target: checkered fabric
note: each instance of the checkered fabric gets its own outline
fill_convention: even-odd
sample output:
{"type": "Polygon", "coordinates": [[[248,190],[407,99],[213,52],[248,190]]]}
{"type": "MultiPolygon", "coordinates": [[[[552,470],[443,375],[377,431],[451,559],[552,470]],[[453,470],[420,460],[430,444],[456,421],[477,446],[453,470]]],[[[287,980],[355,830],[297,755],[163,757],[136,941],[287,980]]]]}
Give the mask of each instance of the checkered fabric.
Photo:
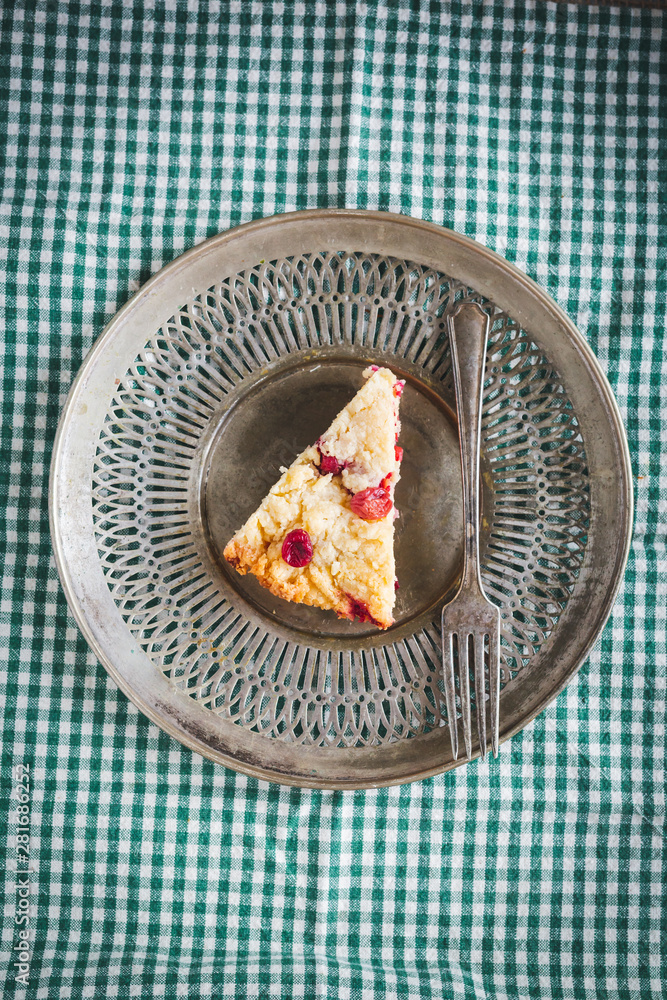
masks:
{"type": "Polygon", "coordinates": [[[0,204],[0,284],[4,322],[0,477],[4,486],[1,615],[3,926],[0,944],[4,995],[44,998],[186,996],[373,998],[658,998],[667,990],[665,799],[667,404],[664,391],[667,216],[667,20],[659,10],[543,2],[392,2],[45,2],[2,4],[0,57],[2,196],[0,204]],[[502,748],[500,758],[406,787],[354,793],[291,790],[245,778],[194,756],[138,714],[91,655],[68,611],[51,554],[47,509],[48,466],[59,413],[81,360],[110,317],[154,271],[206,237],[255,217],[318,205],[385,209],[443,223],[502,253],[542,284],[585,332],[617,394],[629,435],[637,497],[634,540],[625,582],[609,624],[577,678],[540,718],[502,748]],[[30,986],[17,983],[17,823],[14,766],[30,765],[30,986]]]}

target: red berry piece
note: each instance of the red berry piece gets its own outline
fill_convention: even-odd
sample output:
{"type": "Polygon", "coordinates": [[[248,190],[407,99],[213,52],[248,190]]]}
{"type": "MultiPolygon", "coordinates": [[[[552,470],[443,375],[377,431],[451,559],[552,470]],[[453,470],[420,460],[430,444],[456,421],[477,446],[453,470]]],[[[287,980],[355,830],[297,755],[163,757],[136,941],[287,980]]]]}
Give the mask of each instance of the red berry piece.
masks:
{"type": "Polygon", "coordinates": [[[403,454],[403,448],[396,445],[395,448],[395,458],[396,462],[400,464],[402,462],[403,454]]]}
{"type": "Polygon", "coordinates": [[[365,521],[380,521],[388,514],[392,507],[391,497],[385,488],[379,487],[370,487],[353,495],[350,501],[352,511],[365,521]]]}
{"type": "Polygon", "coordinates": [[[393,393],[396,398],[400,398],[403,393],[405,385],[405,380],[400,380],[395,382],[393,388],[393,393]]]}
{"type": "Polygon", "coordinates": [[[288,533],[283,542],[282,549],[282,557],[287,564],[293,567],[298,568],[303,567],[310,563],[313,557],[313,546],[308,532],[302,529],[295,529],[288,533]]]}
{"type": "Polygon", "coordinates": [[[325,475],[330,473],[334,475],[339,474],[345,466],[334,456],[323,453],[320,449],[320,463],[319,468],[320,474],[325,475]]]}
{"type": "Polygon", "coordinates": [[[378,624],[376,620],[371,614],[366,604],[346,593],[349,603],[348,610],[346,616],[351,620],[357,620],[362,623],[367,623],[378,624]]]}

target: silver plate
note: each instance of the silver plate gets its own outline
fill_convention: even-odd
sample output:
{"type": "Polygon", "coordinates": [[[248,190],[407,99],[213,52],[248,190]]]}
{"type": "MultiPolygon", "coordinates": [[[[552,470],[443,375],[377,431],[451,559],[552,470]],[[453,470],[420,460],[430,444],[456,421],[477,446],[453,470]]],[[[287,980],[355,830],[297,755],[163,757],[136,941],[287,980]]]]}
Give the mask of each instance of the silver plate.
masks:
{"type": "Polygon", "coordinates": [[[90,352],[70,392],[59,426],[51,472],[50,520],[58,568],[70,607],[93,650],[118,685],[147,716],[190,748],[218,762],[257,777],[298,785],[339,788],[369,787],[419,779],[453,767],[440,672],[439,615],[456,584],[462,552],[459,461],[445,314],[460,297],[475,299],[491,314],[483,422],[483,575],[488,593],[502,612],[501,740],[519,731],[555,697],[582,663],[608,617],[626,563],[632,520],[632,491],[626,437],[610,387],[582,336],[548,295],[513,266],[475,242],[435,225],[380,212],[306,211],[254,222],[209,240],[160,271],[121,309],[90,352]],[[386,633],[274,598],[251,578],[235,575],[220,555],[225,543],[296,454],[316,438],[359,386],[365,364],[389,365],[407,384],[401,407],[405,459],[396,499],[400,514],[396,546],[399,590],[395,626],[386,633]]]}

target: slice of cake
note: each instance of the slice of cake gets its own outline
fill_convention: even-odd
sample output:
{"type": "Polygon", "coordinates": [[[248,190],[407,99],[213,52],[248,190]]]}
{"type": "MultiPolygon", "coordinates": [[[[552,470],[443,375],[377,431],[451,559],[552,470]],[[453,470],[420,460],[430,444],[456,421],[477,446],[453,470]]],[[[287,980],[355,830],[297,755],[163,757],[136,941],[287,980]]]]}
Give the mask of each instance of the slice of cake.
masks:
{"type": "Polygon", "coordinates": [[[224,556],[241,574],[252,573],[267,590],[284,599],[335,611],[341,617],[374,623],[381,630],[392,626],[396,584],[393,544],[395,512],[393,500],[403,450],[396,445],[400,427],[397,411],[404,384],[387,369],[374,366],[363,373],[367,381],[314,445],[306,449],[284,473],[257,509],[224,548],[224,556]]]}

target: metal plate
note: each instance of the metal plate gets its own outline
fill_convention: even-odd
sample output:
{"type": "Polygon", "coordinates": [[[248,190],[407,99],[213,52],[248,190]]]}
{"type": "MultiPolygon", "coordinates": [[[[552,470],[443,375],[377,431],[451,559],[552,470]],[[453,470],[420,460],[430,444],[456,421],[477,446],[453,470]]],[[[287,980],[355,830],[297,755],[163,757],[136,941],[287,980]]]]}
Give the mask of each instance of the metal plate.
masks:
{"type": "Polygon", "coordinates": [[[368,787],[413,780],[453,767],[440,673],[439,610],[456,585],[462,549],[459,459],[446,323],[447,311],[463,296],[480,302],[491,318],[483,414],[483,576],[488,595],[502,608],[501,740],[520,730],[557,695],[584,659],[609,614],[625,566],[631,529],[632,493],[625,435],[610,388],[581,335],[554,302],[526,276],[486,248],[441,227],[390,214],[358,211],[309,211],[250,223],[205,242],[156,274],[113,319],[86,359],[65,405],[56,442],[51,475],[51,521],[57,563],[68,601],[87,640],[118,685],[157,725],[205,756],[252,775],[291,784],[338,788],[368,787]],[[386,633],[274,598],[251,578],[238,576],[222,560],[222,547],[297,453],[316,439],[359,386],[367,363],[385,364],[408,382],[401,406],[405,459],[396,499],[400,514],[396,545],[399,590],[395,626],[386,633]]]}

